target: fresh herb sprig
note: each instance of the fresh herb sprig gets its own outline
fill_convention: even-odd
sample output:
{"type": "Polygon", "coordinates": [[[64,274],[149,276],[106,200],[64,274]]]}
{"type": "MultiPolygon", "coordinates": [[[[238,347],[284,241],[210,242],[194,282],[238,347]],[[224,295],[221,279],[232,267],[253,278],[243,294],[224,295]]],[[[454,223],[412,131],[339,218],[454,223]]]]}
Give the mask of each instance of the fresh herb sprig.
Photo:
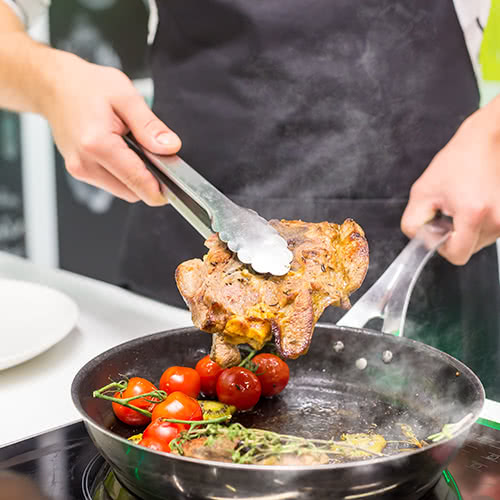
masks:
{"type": "Polygon", "coordinates": [[[453,424],[448,424],[444,425],[441,431],[428,437],[427,437],[426,441],[436,443],[441,441],[445,439],[451,439],[464,428],[472,422],[474,418],[474,414],[470,413],[460,420],[460,421],[453,424]]]}
{"type": "Polygon", "coordinates": [[[359,452],[373,456],[381,457],[387,455],[366,448],[342,441],[311,439],[281,434],[259,429],[249,429],[238,423],[227,425],[213,423],[202,426],[193,426],[171,442],[170,448],[183,456],[183,445],[192,440],[206,437],[205,446],[212,446],[217,439],[226,438],[236,443],[231,457],[233,462],[241,464],[256,463],[261,462],[269,458],[287,454],[301,455],[306,454],[319,454],[345,456],[349,456],[349,452],[359,452]]]}
{"type": "Polygon", "coordinates": [[[106,393],[116,394],[117,392],[122,393],[127,388],[128,382],[127,380],[122,380],[118,382],[113,382],[93,392],[93,397],[110,401],[131,409],[146,416],[150,417],[153,415],[150,411],[134,406],[129,402],[139,399],[144,399],[148,402],[154,404],[160,403],[167,397],[167,393],[161,390],[157,390],[147,393],[127,398],[117,398],[106,393]]]}

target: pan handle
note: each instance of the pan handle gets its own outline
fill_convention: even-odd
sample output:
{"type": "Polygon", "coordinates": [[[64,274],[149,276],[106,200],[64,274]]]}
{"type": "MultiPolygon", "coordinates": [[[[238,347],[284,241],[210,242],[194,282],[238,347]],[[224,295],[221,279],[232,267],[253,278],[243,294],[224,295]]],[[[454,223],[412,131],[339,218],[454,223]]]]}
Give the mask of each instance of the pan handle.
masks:
{"type": "Polygon", "coordinates": [[[336,325],[363,328],[369,320],[379,317],[384,319],[382,332],[403,336],[406,316],[408,306],[414,286],[424,266],[437,249],[446,241],[453,229],[453,223],[451,218],[438,213],[432,220],[422,226],[417,233],[382,275],[372,286],[341,319],[336,325]]]}

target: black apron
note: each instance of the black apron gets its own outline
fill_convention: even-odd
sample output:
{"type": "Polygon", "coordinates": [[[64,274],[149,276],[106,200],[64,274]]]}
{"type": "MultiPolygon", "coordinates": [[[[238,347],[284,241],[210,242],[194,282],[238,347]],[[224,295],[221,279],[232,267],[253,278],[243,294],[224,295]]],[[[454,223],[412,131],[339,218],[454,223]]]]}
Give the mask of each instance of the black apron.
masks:
{"type": "MultiPolygon", "coordinates": [[[[452,0],[365,0],[361,3],[350,0],[203,0],[158,0],[160,23],[151,57],[155,88],[155,113],[183,138],[182,157],[238,204],[256,209],[264,217],[340,222],[351,216],[365,229],[370,245],[370,270],[359,296],[375,281],[407,242],[400,230],[400,219],[407,202],[410,187],[467,116],[478,108],[478,89],[452,0]]],[[[438,256],[430,260],[416,288],[408,314],[407,335],[450,352],[470,365],[481,377],[490,397],[500,397],[498,378],[500,305],[496,252],[493,246],[474,256],[466,267],[457,269],[438,256]]],[[[205,254],[202,238],[170,207],[155,208],[139,205],[133,207],[123,259],[123,280],[131,289],[167,303],[184,306],[173,279],[175,267],[182,261],[205,254]]],[[[321,319],[334,322],[343,313],[331,307],[321,319]]]]}

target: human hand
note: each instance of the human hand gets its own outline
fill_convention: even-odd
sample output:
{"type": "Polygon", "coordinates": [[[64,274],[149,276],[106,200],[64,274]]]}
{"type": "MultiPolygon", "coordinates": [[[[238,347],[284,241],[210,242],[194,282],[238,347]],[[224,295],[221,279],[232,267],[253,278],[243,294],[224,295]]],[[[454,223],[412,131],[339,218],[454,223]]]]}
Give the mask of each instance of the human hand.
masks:
{"type": "Polygon", "coordinates": [[[440,249],[440,253],[453,264],[465,265],[474,253],[495,242],[500,236],[500,96],[488,105],[467,118],[447,145],[437,154],[424,172],[411,188],[410,199],[402,218],[401,225],[403,232],[410,238],[415,235],[419,227],[432,218],[438,210],[453,217],[454,230],[448,240],[440,249]]]}
{"type": "Polygon", "coordinates": [[[147,149],[158,154],[174,154],[181,148],[181,141],[149,108],[128,77],[117,69],[91,64],[71,54],[58,51],[57,74],[49,86],[50,92],[42,99],[41,110],[51,125],[55,141],[65,161],[68,172],[77,179],[109,191],[116,196],[130,202],[141,200],[152,206],[163,205],[167,201],[161,193],[158,183],[139,158],[125,143],[122,136],[131,130],[137,140],[147,149]]]}

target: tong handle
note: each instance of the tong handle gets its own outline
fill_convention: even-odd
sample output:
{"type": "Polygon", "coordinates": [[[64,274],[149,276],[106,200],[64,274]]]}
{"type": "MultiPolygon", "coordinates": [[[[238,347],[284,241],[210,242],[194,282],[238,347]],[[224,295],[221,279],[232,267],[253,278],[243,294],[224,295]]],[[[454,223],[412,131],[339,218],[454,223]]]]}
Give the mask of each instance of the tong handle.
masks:
{"type": "Polygon", "coordinates": [[[159,181],[163,193],[171,204],[205,239],[215,232],[212,227],[215,215],[214,208],[233,204],[232,202],[195,170],[185,162],[177,155],[157,155],[152,153],[139,144],[132,135],[128,134],[124,139],[130,148],[139,155],[144,162],[146,167],[155,177],[159,181]]]}
{"type": "Polygon", "coordinates": [[[437,249],[446,241],[453,229],[452,219],[439,213],[430,221],[422,226],[417,233],[377,281],[372,286],[341,319],[336,325],[362,328],[371,319],[379,317],[384,319],[382,332],[403,336],[406,316],[408,306],[414,286],[424,266],[437,249]]]}

